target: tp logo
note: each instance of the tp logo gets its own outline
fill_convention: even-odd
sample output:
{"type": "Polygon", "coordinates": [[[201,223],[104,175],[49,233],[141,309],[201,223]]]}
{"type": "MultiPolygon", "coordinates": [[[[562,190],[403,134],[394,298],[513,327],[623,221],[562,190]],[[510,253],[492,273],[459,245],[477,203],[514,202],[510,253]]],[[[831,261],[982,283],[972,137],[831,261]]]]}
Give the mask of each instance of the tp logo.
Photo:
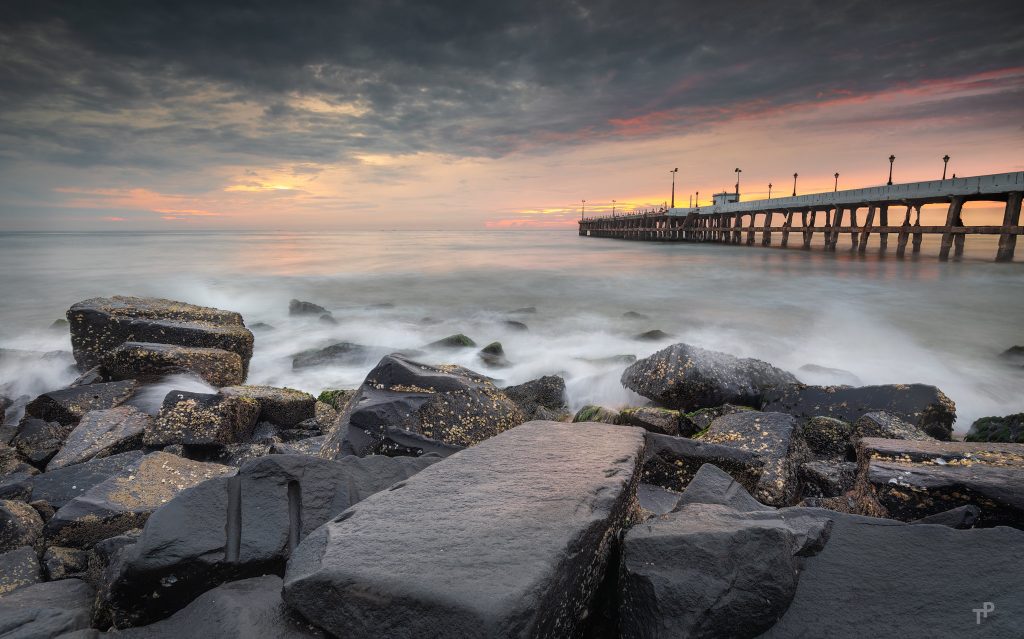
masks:
{"type": "Polygon", "coordinates": [[[982,608],[972,609],[976,616],[976,624],[980,626],[983,618],[987,618],[990,613],[994,612],[995,608],[995,604],[992,602],[983,602],[982,608]]]}

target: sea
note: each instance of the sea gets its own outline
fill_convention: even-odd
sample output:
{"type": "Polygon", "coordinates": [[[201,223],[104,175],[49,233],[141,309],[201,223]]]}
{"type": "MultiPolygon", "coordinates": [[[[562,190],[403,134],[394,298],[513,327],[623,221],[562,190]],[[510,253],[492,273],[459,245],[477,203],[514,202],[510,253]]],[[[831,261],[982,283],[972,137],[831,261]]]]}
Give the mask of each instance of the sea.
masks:
{"type": "MultiPolygon", "coordinates": [[[[298,388],[315,394],[327,388],[356,388],[378,357],[336,365],[292,369],[294,354],[342,342],[406,351],[459,332],[480,345],[501,341],[509,365],[487,369],[474,348],[424,354],[427,363],[456,363],[487,374],[504,386],[555,373],[564,377],[572,409],[593,403],[613,408],[645,403],[619,383],[626,356],[644,357],[676,341],[761,360],[790,371],[805,383],[826,384],[855,380],[861,384],[922,383],[935,385],[956,402],[959,434],[979,417],[1024,412],[1024,369],[1008,364],[999,353],[1024,342],[1024,263],[994,264],[995,238],[969,238],[963,259],[939,263],[934,238],[927,238],[921,255],[896,259],[894,236],[887,255],[851,253],[845,236],[836,252],[687,243],[655,243],[579,237],[575,230],[377,231],[313,232],[271,231],[228,232],[0,233],[0,348],[22,352],[0,351],[0,395],[33,396],[63,386],[75,379],[66,355],[43,355],[71,349],[67,326],[50,326],[75,302],[94,297],[121,295],[152,296],[239,311],[255,333],[255,347],[248,382],[298,388]],[[328,308],[336,322],[288,315],[290,299],[309,301],[328,308]],[[651,341],[637,337],[655,329],[665,334],[651,341]],[[809,365],[837,369],[843,373],[803,369],[809,365]]],[[[169,389],[199,390],[202,382],[177,377],[147,391],[153,407],[169,389]]]]}

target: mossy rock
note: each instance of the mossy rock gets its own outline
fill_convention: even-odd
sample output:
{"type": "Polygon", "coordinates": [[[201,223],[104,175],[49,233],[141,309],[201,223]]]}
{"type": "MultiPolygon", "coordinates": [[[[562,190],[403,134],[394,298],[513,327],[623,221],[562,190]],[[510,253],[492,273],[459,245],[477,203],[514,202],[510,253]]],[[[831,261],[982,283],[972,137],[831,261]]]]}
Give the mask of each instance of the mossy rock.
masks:
{"type": "Polygon", "coordinates": [[[356,394],[356,389],[329,389],[321,392],[316,401],[325,403],[331,406],[336,410],[340,412],[345,408],[351,399],[356,394]]]}
{"type": "Polygon", "coordinates": [[[601,423],[614,424],[618,423],[619,412],[599,406],[589,405],[583,407],[577,412],[572,421],[575,423],[582,422],[597,422],[601,423]]]}
{"type": "Polygon", "coordinates": [[[427,345],[426,348],[464,348],[473,347],[477,345],[475,341],[463,334],[455,334],[433,342],[427,345]]]}
{"type": "Polygon", "coordinates": [[[1024,443],[1024,413],[1020,413],[1001,417],[993,416],[980,418],[974,422],[965,437],[965,441],[974,442],[991,442],[1024,443]]]}

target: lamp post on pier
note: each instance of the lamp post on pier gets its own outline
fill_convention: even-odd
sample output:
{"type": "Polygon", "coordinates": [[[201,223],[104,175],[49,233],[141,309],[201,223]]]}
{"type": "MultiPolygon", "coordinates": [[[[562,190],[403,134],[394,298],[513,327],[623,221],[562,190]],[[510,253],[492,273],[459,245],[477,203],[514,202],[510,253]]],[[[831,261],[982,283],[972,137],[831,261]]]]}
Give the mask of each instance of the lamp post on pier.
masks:
{"type": "Polygon", "coordinates": [[[671,202],[671,208],[674,208],[674,191],[676,174],[679,169],[675,168],[669,172],[672,174],[672,179],[671,202]]]}
{"type": "Polygon", "coordinates": [[[699,191],[697,191],[695,197],[695,207],[698,208],[699,208],[699,191]]]}
{"type": "Polygon", "coordinates": [[[942,178],[943,182],[946,178],[948,163],[950,157],[947,153],[942,159],[943,159],[944,165],[942,178]]]}
{"type": "Polygon", "coordinates": [[[834,175],[835,181],[834,188],[834,192],[837,192],[838,188],[838,180],[839,174],[837,171],[834,175]]]}
{"type": "Polygon", "coordinates": [[[888,159],[890,163],[889,176],[887,184],[891,186],[893,184],[892,180],[893,164],[895,157],[894,155],[890,155],[888,159]]]}
{"type": "Polygon", "coordinates": [[[585,199],[584,199],[582,200],[581,201],[581,220],[585,219],[585,199]]]}
{"type": "Polygon", "coordinates": [[[737,197],[737,202],[739,197],[739,191],[740,173],[743,171],[739,168],[735,168],[734,171],[736,174],[736,178],[735,193],[737,197]]]}
{"type": "Polygon", "coordinates": [[[769,183],[768,186],[768,199],[771,199],[771,194],[773,185],[771,184],[773,183],[769,183]]]}
{"type": "Polygon", "coordinates": [[[615,217],[616,202],[617,201],[613,199],[612,202],[613,205],[612,210],[612,216],[615,217]]]}
{"type": "Polygon", "coordinates": [[[793,191],[792,196],[795,197],[796,195],[796,186],[798,175],[798,173],[794,173],[793,176],[794,180],[793,185],[793,191]]]}

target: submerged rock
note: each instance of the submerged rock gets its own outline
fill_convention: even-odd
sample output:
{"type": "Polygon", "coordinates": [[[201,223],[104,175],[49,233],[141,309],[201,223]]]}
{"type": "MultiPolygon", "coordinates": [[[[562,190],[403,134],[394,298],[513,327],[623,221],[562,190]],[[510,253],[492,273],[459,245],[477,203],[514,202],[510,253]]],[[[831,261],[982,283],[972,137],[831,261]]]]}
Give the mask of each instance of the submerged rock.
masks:
{"type": "Polygon", "coordinates": [[[379,357],[391,350],[383,347],[373,347],[347,342],[339,342],[322,348],[305,350],[294,355],[292,359],[292,368],[296,370],[306,368],[328,365],[347,365],[358,364],[372,358],[379,357]]]}
{"type": "Polygon", "coordinates": [[[637,465],[644,446],[642,430],[597,424],[580,426],[553,422],[529,422],[486,441],[425,470],[393,488],[366,499],[311,534],[299,545],[289,562],[284,582],[284,600],[305,618],[335,635],[356,639],[382,636],[382,631],[405,637],[514,637],[573,636],[579,633],[604,575],[614,541],[626,523],[638,478],[637,465]],[[371,593],[375,596],[352,596],[348,593],[371,593]]]}
{"type": "Polygon", "coordinates": [[[242,361],[243,378],[253,351],[253,335],[244,325],[241,314],[163,299],[115,296],[111,298],[95,298],[76,303],[66,313],[71,326],[71,337],[75,360],[83,371],[99,364],[106,354],[121,344],[128,341],[168,344],[190,347],[222,349],[237,354],[242,361]]]}
{"type": "Polygon", "coordinates": [[[983,417],[974,422],[964,439],[970,442],[991,442],[1024,443],[1024,413],[1020,413],[1001,417],[983,417]]]}
{"type": "Polygon", "coordinates": [[[192,347],[168,344],[128,341],[119,345],[103,356],[102,368],[115,380],[134,379],[145,381],[155,381],[172,374],[180,373],[197,375],[212,386],[228,386],[242,384],[245,379],[245,369],[243,361],[237,353],[218,348],[192,347]]]}
{"type": "Polygon", "coordinates": [[[761,409],[767,411],[785,412],[801,418],[820,416],[832,417],[853,423],[866,413],[884,411],[920,429],[929,435],[938,439],[947,440],[951,438],[953,424],[956,418],[955,404],[936,387],[922,384],[854,387],[840,386],[810,386],[798,384],[774,389],[765,396],[761,409]]]}
{"type": "Polygon", "coordinates": [[[661,341],[670,339],[674,336],[659,329],[654,329],[636,335],[632,338],[639,341],[661,341]]]}
{"type": "Polygon", "coordinates": [[[493,436],[522,422],[523,418],[518,408],[485,377],[462,367],[450,365],[432,366],[416,362],[399,355],[390,355],[383,358],[369,374],[339,420],[339,428],[328,436],[321,454],[327,457],[349,454],[417,455],[426,452],[450,453],[493,436]]]}
{"type": "Polygon", "coordinates": [[[621,378],[622,385],[665,407],[689,411],[719,406],[728,403],[759,406],[764,394],[773,387],[796,383],[796,379],[790,374],[759,360],[738,358],[731,355],[680,343],[667,347],[644,359],[637,361],[625,370],[621,378]]]}
{"type": "Polygon", "coordinates": [[[505,356],[504,350],[500,342],[492,342],[478,352],[478,356],[486,366],[500,368],[509,366],[509,363],[505,356]]]}
{"type": "Polygon", "coordinates": [[[120,406],[111,409],[91,411],[85,414],[80,422],[68,436],[60,450],[46,466],[48,472],[68,466],[142,447],[144,430],[152,423],[152,418],[131,406],[120,406]]]}
{"type": "Polygon", "coordinates": [[[1019,345],[1015,345],[1002,352],[1000,356],[1004,361],[1010,365],[1024,367],[1024,346],[1019,345]]]}
{"type": "Polygon", "coordinates": [[[426,349],[457,349],[474,347],[477,345],[475,341],[468,337],[462,334],[455,334],[432,342],[423,347],[426,349]]]}
{"type": "Polygon", "coordinates": [[[274,455],[245,463],[234,477],[217,477],[178,494],[150,516],[137,542],[125,553],[111,581],[107,603],[116,627],[152,622],[178,610],[201,593],[225,581],[283,571],[285,562],[297,544],[315,529],[362,499],[412,476],[440,459],[431,455],[419,458],[347,457],[334,461],[301,455],[274,455]]]}
{"type": "Polygon", "coordinates": [[[248,396],[198,393],[183,391],[171,391],[165,398],[159,415],[145,435],[145,444],[152,446],[164,446],[172,444],[211,446],[245,442],[251,434],[260,410],[260,402],[248,396]]]}
{"type": "Polygon", "coordinates": [[[314,315],[318,316],[324,314],[331,314],[326,308],[311,302],[292,299],[289,303],[289,315],[293,316],[310,315],[314,315]]]}

